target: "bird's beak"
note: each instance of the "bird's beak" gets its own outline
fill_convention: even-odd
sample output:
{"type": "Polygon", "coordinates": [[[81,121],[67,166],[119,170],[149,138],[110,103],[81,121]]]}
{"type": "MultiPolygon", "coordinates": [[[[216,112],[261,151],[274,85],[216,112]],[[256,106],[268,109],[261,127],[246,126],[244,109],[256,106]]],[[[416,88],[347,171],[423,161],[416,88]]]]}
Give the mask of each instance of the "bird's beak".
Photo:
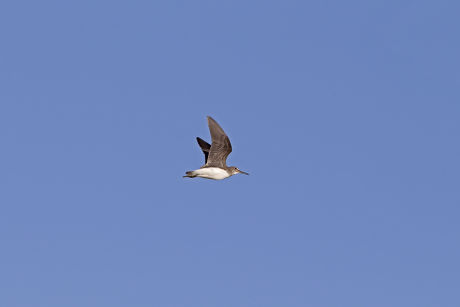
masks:
{"type": "Polygon", "coordinates": [[[249,173],[239,170],[239,173],[246,174],[244,175],[249,175],[249,173]]]}

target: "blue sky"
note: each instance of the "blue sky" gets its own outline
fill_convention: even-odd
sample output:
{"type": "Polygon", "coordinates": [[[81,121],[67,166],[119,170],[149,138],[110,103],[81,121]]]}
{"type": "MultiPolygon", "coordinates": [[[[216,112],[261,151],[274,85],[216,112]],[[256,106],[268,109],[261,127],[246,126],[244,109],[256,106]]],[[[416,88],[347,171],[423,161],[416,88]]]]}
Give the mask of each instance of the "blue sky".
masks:
{"type": "Polygon", "coordinates": [[[460,306],[459,186],[460,182],[460,51],[458,1],[170,1],[3,1],[0,5],[0,160],[0,305],[9,307],[192,306],[393,307],[460,306]],[[233,150],[228,162],[252,174],[219,181],[181,178],[185,171],[201,166],[203,158],[194,137],[210,139],[205,116],[212,115],[231,137],[233,150]]]}

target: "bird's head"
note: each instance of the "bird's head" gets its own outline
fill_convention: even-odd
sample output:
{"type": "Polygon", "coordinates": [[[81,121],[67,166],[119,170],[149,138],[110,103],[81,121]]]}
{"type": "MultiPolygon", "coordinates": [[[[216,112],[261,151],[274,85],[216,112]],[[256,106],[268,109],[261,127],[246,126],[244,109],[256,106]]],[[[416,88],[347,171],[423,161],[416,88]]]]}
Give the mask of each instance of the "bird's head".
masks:
{"type": "Polygon", "coordinates": [[[240,173],[247,175],[249,175],[248,173],[240,170],[236,167],[232,166],[230,167],[229,167],[231,171],[232,175],[234,175],[240,173]]]}

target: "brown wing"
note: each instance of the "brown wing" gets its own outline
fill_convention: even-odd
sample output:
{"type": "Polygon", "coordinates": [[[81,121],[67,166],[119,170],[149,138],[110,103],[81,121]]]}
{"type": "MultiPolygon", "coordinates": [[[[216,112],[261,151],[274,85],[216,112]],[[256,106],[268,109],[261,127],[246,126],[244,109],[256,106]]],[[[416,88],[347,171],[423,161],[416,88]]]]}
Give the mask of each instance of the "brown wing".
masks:
{"type": "Polygon", "coordinates": [[[211,145],[202,139],[198,137],[197,136],[197,141],[205,156],[205,164],[207,163],[209,152],[210,151],[211,145]]]}
{"type": "Polygon", "coordinates": [[[208,116],[208,124],[212,140],[212,142],[209,154],[206,165],[208,167],[226,167],[226,160],[227,156],[231,153],[232,147],[230,141],[228,137],[224,131],[214,119],[208,116]]]}

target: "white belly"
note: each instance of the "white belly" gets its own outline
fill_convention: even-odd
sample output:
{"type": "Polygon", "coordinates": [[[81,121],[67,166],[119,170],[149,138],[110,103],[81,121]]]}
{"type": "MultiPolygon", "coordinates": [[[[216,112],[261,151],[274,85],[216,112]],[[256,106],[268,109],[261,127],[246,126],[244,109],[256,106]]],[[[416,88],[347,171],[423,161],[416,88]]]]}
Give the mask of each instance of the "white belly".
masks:
{"type": "Polygon", "coordinates": [[[213,167],[206,167],[208,168],[204,168],[193,171],[193,174],[199,177],[210,179],[219,180],[229,177],[229,175],[226,171],[219,168],[213,167]]]}

